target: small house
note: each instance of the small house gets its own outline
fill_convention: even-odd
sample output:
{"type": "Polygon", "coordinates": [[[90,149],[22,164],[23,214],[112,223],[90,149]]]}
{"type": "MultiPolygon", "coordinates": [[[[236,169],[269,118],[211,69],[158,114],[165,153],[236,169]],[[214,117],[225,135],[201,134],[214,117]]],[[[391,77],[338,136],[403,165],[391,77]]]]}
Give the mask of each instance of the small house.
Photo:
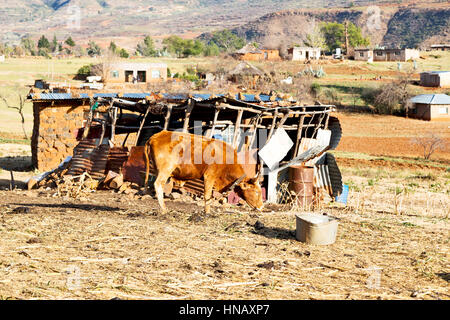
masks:
{"type": "Polygon", "coordinates": [[[279,54],[279,50],[275,49],[260,49],[252,44],[248,44],[231,55],[238,60],[249,61],[276,61],[281,59],[279,54]]]}
{"type": "Polygon", "coordinates": [[[362,48],[360,49],[354,49],[354,60],[361,61],[373,62],[373,50],[366,48],[362,48]]]}
{"type": "Polygon", "coordinates": [[[288,54],[290,58],[290,60],[294,61],[298,61],[315,60],[319,59],[321,54],[321,49],[319,48],[307,47],[294,47],[289,49],[288,50],[288,54]]]}
{"type": "Polygon", "coordinates": [[[430,87],[439,87],[443,88],[450,87],[450,71],[427,71],[429,72],[424,72],[420,73],[420,84],[421,86],[430,87]]]}
{"type": "Polygon", "coordinates": [[[450,44],[433,44],[435,45],[431,45],[430,48],[431,50],[448,51],[450,50],[450,44]]]}
{"type": "Polygon", "coordinates": [[[108,74],[107,82],[114,83],[149,83],[163,81],[167,80],[167,64],[163,63],[116,63],[111,65],[107,68],[108,74]]]}
{"type": "Polygon", "coordinates": [[[420,51],[415,49],[408,49],[404,48],[406,49],[374,49],[373,52],[373,60],[376,61],[401,61],[405,62],[409,60],[416,60],[420,58],[420,51]]]}
{"type": "Polygon", "coordinates": [[[413,97],[410,101],[412,106],[408,111],[408,117],[415,118],[425,120],[450,120],[450,96],[443,94],[424,94],[413,97]]]}

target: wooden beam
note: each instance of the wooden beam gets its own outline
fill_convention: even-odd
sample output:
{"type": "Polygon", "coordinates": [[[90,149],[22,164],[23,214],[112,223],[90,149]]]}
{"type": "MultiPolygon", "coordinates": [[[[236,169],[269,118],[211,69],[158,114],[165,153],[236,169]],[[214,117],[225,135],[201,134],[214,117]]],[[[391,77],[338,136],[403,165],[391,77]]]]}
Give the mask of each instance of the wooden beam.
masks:
{"type": "Polygon", "coordinates": [[[183,132],[188,132],[189,122],[191,113],[195,105],[195,101],[191,99],[188,100],[188,105],[186,110],[184,123],[183,128],[183,132]]]}
{"type": "Polygon", "coordinates": [[[211,128],[209,132],[207,137],[210,138],[212,138],[216,125],[216,124],[220,110],[221,109],[217,108],[215,110],[214,117],[211,128]]]}
{"type": "Polygon", "coordinates": [[[147,109],[145,114],[141,122],[139,129],[137,133],[135,145],[137,146],[137,144],[139,140],[140,135],[145,122],[147,116],[149,112],[151,107],[149,106],[147,109]]]}
{"type": "Polygon", "coordinates": [[[165,130],[167,130],[169,126],[171,114],[172,112],[172,105],[168,105],[167,107],[167,111],[165,117],[164,131],[165,130]]]}
{"type": "Polygon", "coordinates": [[[232,144],[233,148],[236,148],[237,136],[238,138],[240,128],[241,126],[242,117],[243,113],[243,110],[239,110],[238,113],[237,119],[235,124],[235,128],[233,138],[232,144]]]}
{"type": "MultiPolygon", "coordinates": [[[[299,121],[297,132],[295,147],[293,155],[293,157],[297,157],[301,138],[305,115],[301,115],[299,121]]],[[[303,109],[305,109],[304,107],[303,109]]]]}

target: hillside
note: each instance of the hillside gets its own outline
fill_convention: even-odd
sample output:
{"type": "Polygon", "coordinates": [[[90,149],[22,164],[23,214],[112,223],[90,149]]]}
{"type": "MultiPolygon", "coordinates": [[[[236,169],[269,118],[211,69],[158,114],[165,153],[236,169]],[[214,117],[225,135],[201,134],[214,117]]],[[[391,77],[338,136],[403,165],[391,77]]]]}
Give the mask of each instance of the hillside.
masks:
{"type": "Polygon", "coordinates": [[[2,32],[0,36],[0,40],[14,43],[24,35],[35,37],[43,33],[51,36],[55,33],[58,38],[64,38],[69,34],[76,39],[116,37],[140,37],[144,34],[150,34],[156,38],[172,34],[183,34],[189,38],[209,31],[226,28],[233,28],[254,20],[266,14],[284,9],[344,6],[352,2],[357,3],[372,3],[376,1],[364,0],[360,1],[340,0],[325,1],[321,0],[312,2],[307,0],[136,0],[132,1],[122,0],[18,0],[14,1],[6,0],[0,0],[0,19],[2,23],[2,32]]]}
{"type": "Polygon", "coordinates": [[[256,20],[233,29],[233,32],[249,41],[256,41],[267,47],[277,48],[291,45],[295,43],[302,44],[306,37],[319,22],[327,22],[336,21],[342,23],[347,19],[361,28],[365,36],[369,36],[373,45],[377,44],[392,47],[423,47],[431,43],[442,42],[450,42],[450,8],[449,4],[430,4],[419,6],[398,6],[394,5],[384,6],[379,6],[379,12],[368,7],[348,8],[286,10],[265,15],[256,20]]]}

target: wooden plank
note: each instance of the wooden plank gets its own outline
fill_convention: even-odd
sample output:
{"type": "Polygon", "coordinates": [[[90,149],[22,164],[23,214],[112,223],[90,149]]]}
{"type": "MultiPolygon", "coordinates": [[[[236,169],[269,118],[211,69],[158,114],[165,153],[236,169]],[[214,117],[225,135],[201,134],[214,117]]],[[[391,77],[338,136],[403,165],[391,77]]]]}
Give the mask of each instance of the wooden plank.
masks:
{"type": "Polygon", "coordinates": [[[188,100],[188,105],[186,109],[185,118],[183,128],[183,132],[188,132],[188,129],[190,117],[192,111],[195,105],[195,101],[191,99],[188,100]]]}
{"type": "Polygon", "coordinates": [[[239,110],[238,113],[237,119],[235,125],[235,130],[234,132],[232,144],[233,148],[236,148],[237,137],[238,137],[241,124],[243,112],[243,110],[239,110]]]}

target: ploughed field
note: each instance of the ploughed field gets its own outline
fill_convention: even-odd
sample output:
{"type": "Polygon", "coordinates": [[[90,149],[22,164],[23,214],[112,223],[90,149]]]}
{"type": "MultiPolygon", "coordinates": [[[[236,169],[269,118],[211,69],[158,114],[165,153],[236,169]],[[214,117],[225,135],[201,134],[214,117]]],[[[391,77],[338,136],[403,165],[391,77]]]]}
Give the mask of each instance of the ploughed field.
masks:
{"type": "Polygon", "coordinates": [[[308,245],[295,240],[295,211],[288,212],[286,207],[268,205],[261,214],[250,210],[247,206],[215,205],[210,215],[203,214],[203,200],[182,196],[166,200],[169,211],[166,215],[158,213],[156,200],[149,196],[128,195],[105,191],[93,192],[78,199],[58,197],[55,190],[0,191],[0,299],[59,299],[68,298],[109,299],[117,297],[123,299],[417,299],[449,299],[449,208],[448,197],[450,190],[448,173],[431,169],[423,170],[393,169],[387,173],[382,166],[374,168],[341,162],[345,182],[350,185],[349,206],[328,205],[318,210],[340,218],[336,244],[325,246],[308,245]]]}

